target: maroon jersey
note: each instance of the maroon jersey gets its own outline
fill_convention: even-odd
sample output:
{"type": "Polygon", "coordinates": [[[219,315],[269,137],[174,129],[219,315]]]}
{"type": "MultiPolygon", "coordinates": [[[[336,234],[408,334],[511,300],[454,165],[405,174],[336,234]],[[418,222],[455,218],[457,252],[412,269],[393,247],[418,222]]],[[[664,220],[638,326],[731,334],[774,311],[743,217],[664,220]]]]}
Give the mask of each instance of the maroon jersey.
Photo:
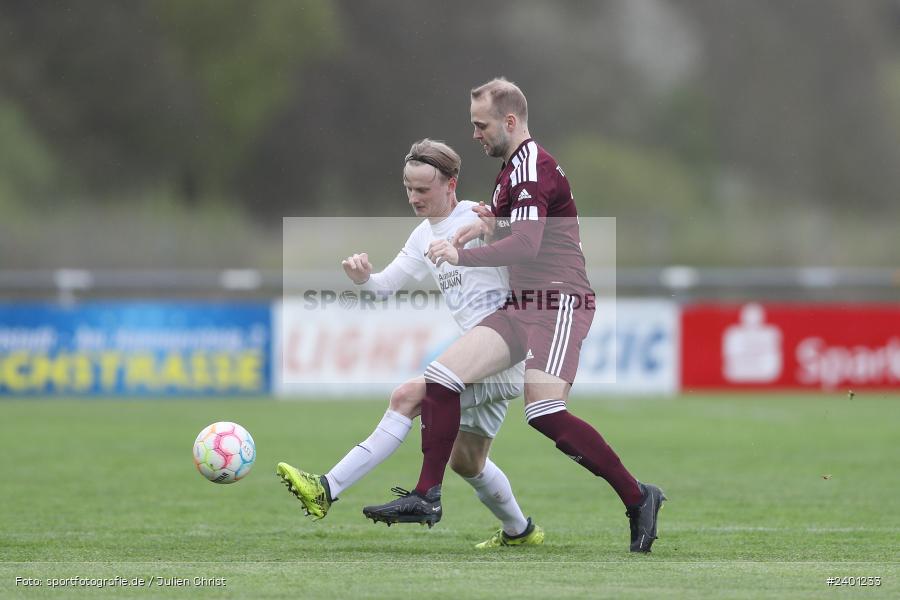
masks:
{"type": "Polygon", "coordinates": [[[532,139],[527,139],[516,150],[509,162],[504,163],[497,178],[492,203],[492,210],[497,219],[495,234],[499,239],[485,247],[459,250],[459,264],[463,266],[509,266],[510,286],[512,290],[559,290],[579,294],[592,293],[586,273],[584,256],[581,247],[577,211],[570,187],[564,173],[555,159],[532,139]]]}

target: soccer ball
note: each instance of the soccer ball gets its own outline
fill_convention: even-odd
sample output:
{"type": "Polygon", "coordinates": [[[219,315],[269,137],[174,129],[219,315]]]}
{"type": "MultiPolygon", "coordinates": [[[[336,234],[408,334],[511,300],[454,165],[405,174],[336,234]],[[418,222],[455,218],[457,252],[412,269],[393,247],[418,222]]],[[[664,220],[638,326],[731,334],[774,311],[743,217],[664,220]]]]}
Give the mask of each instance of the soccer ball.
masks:
{"type": "Polygon", "coordinates": [[[216,422],[203,429],[194,441],[193,456],[195,465],[200,473],[209,480],[215,483],[229,484],[238,481],[247,475],[251,469],[255,459],[255,444],[249,432],[240,425],[232,422],[216,422]]]}

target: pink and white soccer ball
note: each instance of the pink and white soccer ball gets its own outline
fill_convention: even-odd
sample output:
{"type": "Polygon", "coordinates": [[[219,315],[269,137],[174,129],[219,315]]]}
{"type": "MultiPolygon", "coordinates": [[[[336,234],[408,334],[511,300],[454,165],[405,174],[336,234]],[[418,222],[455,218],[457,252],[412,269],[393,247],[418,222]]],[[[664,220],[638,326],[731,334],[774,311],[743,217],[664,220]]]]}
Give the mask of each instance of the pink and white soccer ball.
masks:
{"type": "Polygon", "coordinates": [[[199,472],[209,480],[215,483],[228,484],[238,481],[247,475],[251,469],[255,459],[255,444],[249,432],[240,425],[232,422],[216,422],[203,429],[194,441],[193,454],[194,462],[199,472]]]}

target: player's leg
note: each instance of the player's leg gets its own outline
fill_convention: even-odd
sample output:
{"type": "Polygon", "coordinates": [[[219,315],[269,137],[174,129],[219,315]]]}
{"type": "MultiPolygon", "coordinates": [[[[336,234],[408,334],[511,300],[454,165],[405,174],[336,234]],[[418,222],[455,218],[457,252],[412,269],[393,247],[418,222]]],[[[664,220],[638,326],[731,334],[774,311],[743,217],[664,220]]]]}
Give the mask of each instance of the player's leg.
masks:
{"type": "Polygon", "coordinates": [[[503,471],[489,459],[488,453],[492,440],[488,437],[466,431],[460,431],[449,463],[451,468],[472,486],[478,498],[501,523],[501,528],[487,540],[476,545],[478,549],[520,545],[538,545],[543,543],[544,531],[524,515],[515,497],[509,480],[503,471]]]}
{"type": "Polygon", "coordinates": [[[622,463],[617,454],[591,425],[568,412],[566,404],[570,384],[564,380],[535,369],[527,369],[525,379],[525,411],[526,419],[530,425],[554,441],[557,448],[595,475],[602,477],[612,486],[626,507],[626,514],[629,518],[631,531],[631,550],[635,552],[649,552],[656,535],[657,513],[666,497],[658,487],[638,482],[622,463]]]}
{"type": "Polygon", "coordinates": [[[459,429],[461,412],[460,397],[468,382],[478,381],[491,374],[496,373],[521,360],[524,354],[514,335],[503,310],[490,314],[480,325],[470,330],[427,367],[425,374],[426,389],[421,411],[423,462],[418,483],[411,492],[398,488],[393,489],[400,497],[384,504],[364,507],[363,512],[367,518],[388,523],[411,522],[433,525],[440,520],[442,513],[441,500],[441,483],[459,429]]]}
{"type": "Polygon", "coordinates": [[[343,492],[362,478],[399,448],[411,429],[412,420],[419,415],[426,382],[422,376],[408,381],[395,388],[391,394],[389,408],[369,437],[355,446],[323,476],[296,469],[286,463],[279,463],[276,472],[300,500],[309,515],[316,518],[323,518],[333,502],[343,492]]]}
{"type": "MultiPolygon", "coordinates": [[[[458,368],[469,380],[483,372],[497,372],[510,362],[510,349],[495,329],[477,326],[460,339],[467,339],[470,345],[452,347],[429,366],[425,374],[426,389],[425,398],[422,402],[422,469],[416,489],[411,492],[398,487],[393,490],[399,497],[386,503],[363,507],[363,514],[374,522],[397,523],[422,523],[431,527],[440,520],[443,513],[441,502],[441,484],[460,426],[461,396],[464,392],[468,401],[474,398],[474,388],[466,389],[462,384],[462,380],[440,362],[441,358],[458,368]],[[485,359],[481,366],[472,360],[476,355],[485,359]]],[[[497,423],[498,428],[506,414],[505,405],[497,423]]],[[[514,396],[519,394],[522,379],[521,375],[514,396]]]]}
{"type": "Polygon", "coordinates": [[[389,408],[370,436],[356,446],[324,476],[328,482],[333,498],[337,498],[340,494],[358,481],[399,448],[411,429],[413,419],[420,414],[422,400],[425,392],[425,381],[423,377],[417,377],[402,384],[393,390],[391,395],[389,408]]]}
{"type": "Polygon", "coordinates": [[[488,457],[491,445],[505,419],[510,401],[521,395],[523,387],[524,365],[520,363],[513,367],[467,387],[461,398],[463,410],[460,421],[460,429],[450,459],[450,467],[473,487],[479,500],[501,521],[501,527],[489,539],[476,545],[478,549],[520,545],[537,545],[543,543],[544,531],[524,515],[514,495],[507,475],[488,457]]]}
{"type": "Polygon", "coordinates": [[[589,330],[593,317],[593,310],[578,310],[577,298],[562,293],[557,314],[549,311],[536,317],[528,332],[528,344],[534,355],[526,361],[525,386],[525,417],[530,425],[555,442],[557,448],[595,475],[602,477],[612,486],[626,507],[626,513],[631,521],[632,537],[631,551],[649,552],[656,533],[656,514],[664,496],[659,488],[639,483],[625,467],[615,452],[592,426],[569,412],[566,404],[571,384],[576,374],[581,345],[589,330]]]}
{"type": "Polygon", "coordinates": [[[624,466],[618,456],[594,428],[567,410],[567,401],[570,384],[560,378],[536,369],[527,369],[525,376],[525,411],[526,419],[530,425],[554,441],[558,449],[596,475],[603,477],[615,490],[626,507],[638,504],[642,495],[638,482],[624,466]]]}
{"type": "MultiPolygon", "coordinates": [[[[460,421],[460,428],[449,462],[450,468],[459,475],[473,487],[479,500],[500,520],[504,531],[511,536],[521,535],[527,529],[529,524],[516,500],[507,476],[488,457],[493,439],[499,431],[508,410],[509,401],[499,392],[503,386],[493,381],[499,375],[472,385],[465,390],[462,399],[463,410],[460,421]]],[[[523,385],[520,380],[517,385],[505,386],[514,391],[510,395],[514,397],[519,395],[523,385]]]]}
{"type": "Polygon", "coordinates": [[[511,351],[504,338],[496,329],[480,325],[467,332],[427,367],[425,372],[426,390],[422,405],[422,440],[423,462],[418,483],[413,491],[420,496],[439,495],[444,474],[459,427],[461,409],[460,396],[467,383],[475,382],[509,367],[511,363],[511,351]]]}

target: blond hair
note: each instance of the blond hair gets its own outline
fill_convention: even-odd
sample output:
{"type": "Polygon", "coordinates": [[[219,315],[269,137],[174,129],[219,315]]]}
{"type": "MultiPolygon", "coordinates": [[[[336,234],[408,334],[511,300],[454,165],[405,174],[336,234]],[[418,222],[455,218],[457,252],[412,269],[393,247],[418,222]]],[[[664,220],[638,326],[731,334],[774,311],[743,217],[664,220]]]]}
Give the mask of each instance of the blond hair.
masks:
{"type": "Polygon", "coordinates": [[[523,123],[527,123],[528,115],[527,101],[524,94],[516,84],[502,77],[498,77],[471,90],[471,100],[478,100],[485,97],[490,99],[493,113],[498,117],[503,117],[508,114],[512,114],[519,118],[523,123]]]}
{"type": "Polygon", "coordinates": [[[461,167],[461,158],[451,147],[441,141],[426,138],[413,143],[405,159],[404,163],[426,164],[433,167],[446,178],[458,178],[461,167]]]}

